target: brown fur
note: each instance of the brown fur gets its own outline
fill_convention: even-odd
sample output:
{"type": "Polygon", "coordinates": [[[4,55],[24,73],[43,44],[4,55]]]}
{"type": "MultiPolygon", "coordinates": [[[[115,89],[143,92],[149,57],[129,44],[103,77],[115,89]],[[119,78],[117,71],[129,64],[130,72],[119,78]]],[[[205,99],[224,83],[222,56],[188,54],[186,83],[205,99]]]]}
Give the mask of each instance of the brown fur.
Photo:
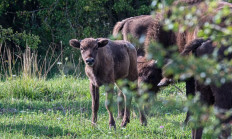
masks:
{"type": "MultiPolygon", "coordinates": [[[[215,14],[220,11],[223,7],[227,6],[230,7],[230,8],[232,12],[232,4],[230,3],[225,2],[221,1],[218,1],[217,6],[213,12],[209,13],[207,12],[208,10],[208,5],[203,1],[205,0],[180,0],[174,3],[174,5],[183,5],[183,4],[190,7],[194,6],[198,7],[196,8],[201,11],[202,15],[199,17],[198,26],[194,28],[190,28],[185,31],[184,33],[176,32],[177,33],[170,31],[168,32],[163,30],[162,23],[162,14],[158,13],[156,19],[153,24],[149,28],[148,34],[146,40],[146,45],[144,46],[148,47],[151,40],[154,40],[160,42],[166,48],[172,45],[177,45],[179,50],[179,52],[183,52],[183,50],[187,51],[184,46],[188,46],[191,41],[197,38],[197,34],[200,27],[201,29],[205,22],[212,22],[213,19],[215,14]]],[[[225,27],[226,25],[222,22],[220,25],[221,27],[225,27]]],[[[159,84],[166,84],[166,82],[162,82],[159,84]]],[[[171,13],[171,10],[167,12],[171,13]]],[[[169,81],[165,79],[164,81],[169,81]]]]}
{"type": "MultiPolygon", "coordinates": [[[[159,82],[162,76],[162,71],[156,65],[155,61],[153,60],[149,61],[144,58],[145,55],[144,44],[141,44],[135,48],[137,48],[137,57],[138,55],[137,62],[138,60],[137,66],[139,75],[138,79],[139,87],[141,83],[151,84],[151,88],[147,90],[148,92],[153,93],[157,93],[159,89],[157,85],[159,82]]],[[[113,31],[113,35],[116,37],[120,30],[122,32],[123,38],[124,40],[128,40],[128,34],[132,35],[133,38],[138,39],[139,39],[147,34],[148,28],[152,24],[154,19],[151,15],[140,15],[142,16],[138,16],[125,19],[121,21],[116,24],[113,31]]],[[[142,110],[141,109],[140,114],[141,115],[140,119],[144,124],[146,121],[146,119],[144,115],[142,110]]],[[[122,110],[119,105],[118,109],[118,113],[119,117],[124,114],[120,111],[122,110]]],[[[136,44],[135,40],[133,39],[132,39],[128,41],[130,41],[134,44],[136,44]]]]}
{"type": "Polygon", "coordinates": [[[137,66],[139,75],[138,80],[138,84],[145,83],[151,83],[156,85],[157,86],[152,85],[147,91],[150,93],[158,92],[159,88],[158,89],[157,85],[160,81],[162,78],[162,74],[160,73],[162,73],[161,69],[157,67],[156,62],[157,61],[153,60],[147,61],[145,57],[139,56],[137,59],[138,64],[137,66]]]}
{"type": "MultiPolygon", "coordinates": [[[[219,87],[216,86],[213,81],[210,85],[203,85],[205,84],[198,82],[200,81],[196,81],[196,91],[200,92],[200,100],[205,104],[209,105],[213,105],[217,107],[226,111],[230,109],[232,109],[232,81],[229,81],[223,84],[219,87]]],[[[200,57],[204,55],[208,55],[208,56],[212,55],[212,54],[216,47],[215,43],[214,45],[210,40],[200,43],[199,39],[196,39],[187,46],[186,47],[182,54],[187,55],[191,52],[197,57],[200,57]]],[[[217,58],[219,62],[224,59],[232,60],[232,52],[227,55],[224,54],[225,50],[229,47],[221,46],[217,52],[218,56],[217,58]]],[[[200,138],[201,138],[203,129],[202,127],[195,130],[193,130],[193,137],[200,138]]],[[[231,129],[229,128],[225,130],[223,130],[221,135],[225,137],[226,139],[231,133],[231,129]]],[[[221,117],[218,117],[220,118],[222,123],[228,123],[232,120],[232,116],[228,117],[230,118],[225,119],[221,119],[221,117]]]]}
{"type": "MultiPolygon", "coordinates": [[[[214,15],[223,8],[223,7],[228,6],[232,9],[232,4],[225,2],[219,1],[217,7],[212,13],[208,13],[208,5],[203,1],[205,0],[178,0],[174,6],[181,4],[182,5],[185,3],[188,7],[197,6],[198,10],[200,10],[202,14],[200,18],[199,16],[198,26],[194,28],[190,28],[188,29],[184,32],[183,33],[179,32],[165,31],[163,28],[162,22],[163,18],[163,14],[159,13],[156,14],[155,19],[149,28],[147,33],[147,37],[145,42],[145,46],[148,47],[151,41],[156,41],[162,44],[166,48],[173,45],[177,45],[179,49],[179,52],[182,52],[186,44],[190,43],[193,40],[197,38],[198,29],[203,27],[202,26],[207,22],[212,22],[214,15]]],[[[171,14],[171,11],[168,11],[168,14],[171,14]]],[[[219,26],[225,26],[223,23],[219,26]]],[[[149,48],[144,48],[147,50],[149,48]]]]}
{"type": "MultiPolygon", "coordinates": [[[[127,40],[127,35],[131,34],[134,38],[139,39],[142,35],[146,35],[148,30],[147,30],[150,25],[153,24],[153,20],[154,20],[151,15],[141,15],[143,16],[138,16],[125,19],[121,21],[116,24],[113,31],[113,35],[115,36],[120,32],[118,31],[122,30],[122,32],[124,40],[127,40]]],[[[140,75],[138,80],[153,85],[152,88],[154,89],[153,92],[157,92],[157,90],[159,90],[156,83],[159,78],[161,75],[161,70],[158,70],[158,69],[155,64],[154,61],[148,61],[143,57],[145,54],[145,53],[142,47],[143,47],[143,45],[137,50],[138,60],[137,58],[138,63],[138,67],[139,75],[140,75]],[[153,68],[151,68],[152,66],[156,68],[154,68],[154,73],[152,72],[153,68]],[[157,77],[157,79],[154,78],[154,79],[150,77],[157,77]]]]}
{"type": "MultiPolygon", "coordinates": [[[[220,11],[223,7],[227,6],[231,8],[232,10],[232,4],[225,2],[219,1],[217,7],[212,13],[208,13],[208,5],[203,1],[205,0],[180,0],[176,2],[175,2],[174,6],[181,5],[185,5],[190,7],[195,6],[197,6],[197,9],[201,11],[202,15],[199,17],[198,26],[194,28],[189,28],[184,32],[183,33],[179,32],[167,31],[163,30],[162,19],[163,21],[163,16],[161,13],[157,13],[156,17],[153,24],[149,27],[146,40],[145,43],[145,50],[148,50],[148,48],[150,41],[156,41],[160,43],[166,48],[173,45],[177,45],[180,53],[181,52],[185,49],[185,48],[191,41],[197,38],[197,34],[200,27],[201,29],[205,22],[212,22],[213,19],[215,14],[220,11]]],[[[219,26],[224,27],[225,26],[223,22],[219,26]]],[[[171,10],[169,10],[167,14],[171,14],[171,10]]],[[[166,84],[165,82],[161,82],[160,84],[166,84]]],[[[167,81],[169,80],[165,80],[163,81],[167,81]]]]}
{"type": "MultiPolygon", "coordinates": [[[[183,33],[177,32],[177,33],[170,31],[166,32],[168,31],[163,30],[162,19],[163,21],[163,16],[161,13],[157,13],[154,20],[150,20],[154,23],[150,23],[150,24],[148,28],[146,37],[145,44],[143,51],[146,51],[142,54],[147,54],[148,47],[150,42],[152,41],[156,41],[162,44],[166,48],[173,45],[177,45],[179,49],[179,52],[182,52],[189,43],[193,40],[197,38],[198,27],[199,28],[201,28],[204,23],[207,22],[211,22],[213,15],[226,5],[230,6],[231,8],[231,4],[224,2],[218,2],[218,8],[216,8],[214,13],[212,14],[206,14],[206,11],[208,7],[204,0],[180,0],[176,2],[175,1],[174,6],[180,5],[193,6],[197,6],[202,12],[202,16],[199,20],[199,26],[193,29],[189,29],[183,33]]],[[[195,88],[194,80],[191,79],[186,81],[186,92],[187,96],[189,94],[194,95],[195,93],[193,88],[195,88]]],[[[171,14],[171,10],[170,13],[167,14],[171,14]]],[[[142,71],[144,70],[139,70],[142,71]]]]}
{"type": "Polygon", "coordinates": [[[128,36],[130,34],[137,39],[138,39],[143,35],[145,36],[147,32],[148,27],[152,22],[153,19],[151,15],[140,15],[142,16],[138,16],[127,18],[121,21],[116,23],[113,30],[113,36],[116,37],[119,33],[121,31],[124,40],[128,41],[127,35],[128,36]]]}
{"type": "MultiPolygon", "coordinates": [[[[223,2],[219,1],[218,4],[213,13],[207,13],[206,11],[208,10],[208,6],[203,0],[195,1],[184,0],[180,0],[180,2],[175,5],[175,6],[180,4],[181,6],[184,2],[186,6],[197,6],[197,9],[201,10],[202,14],[200,18],[199,16],[198,27],[191,29],[186,30],[184,33],[177,32],[177,33],[170,31],[166,32],[168,31],[163,30],[162,19],[163,19],[163,15],[159,13],[157,13],[153,24],[149,27],[146,40],[145,43],[145,50],[147,50],[149,45],[150,41],[156,41],[162,44],[166,48],[173,45],[177,45],[179,49],[179,52],[183,52],[183,51],[187,45],[193,41],[193,40],[197,38],[197,33],[199,28],[202,28],[203,24],[207,22],[212,22],[213,16],[224,7],[229,6],[232,10],[232,4],[225,2],[223,2]]],[[[195,85],[193,81],[189,82],[186,82],[186,94],[196,94],[192,91],[196,91],[193,88],[195,85]]],[[[201,138],[203,128],[198,128],[200,129],[194,130],[192,131],[193,138],[201,138]]],[[[196,87],[199,91],[209,90],[208,88],[203,86],[199,86],[198,83],[196,87]]],[[[208,99],[211,100],[209,96],[208,98],[207,95],[210,95],[210,93],[206,93],[206,95],[203,99],[207,101],[208,99]]],[[[221,27],[225,26],[222,21],[221,27]]],[[[229,99],[227,100],[231,102],[231,98],[227,98],[229,99]]],[[[209,49],[205,52],[210,53],[209,49]]],[[[227,93],[228,94],[232,93],[227,91],[226,89],[227,93]]],[[[222,91],[222,87],[218,90],[222,91]]],[[[188,114],[186,119],[188,118],[189,112],[188,114]]],[[[171,11],[169,11],[170,13],[171,15],[171,11]]],[[[208,101],[209,103],[212,101],[208,101]]],[[[190,50],[185,50],[188,51],[190,50]]]]}
{"type": "MultiPolygon", "coordinates": [[[[131,81],[136,81],[138,76],[136,59],[137,57],[136,50],[133,45],[128,42],[124,41],[112,41],[107,39],[101,38],[100,39],[86,38],[85,40],[79,41],[75,39],[70,40],[70,45],[76,48],[80,48],[82,57],[86,64],[85,69],[86,74],[89,78],[90,82],[90,89],[92,96],[92,123],[96,124],[97,120],[97,113],[99,106],[99,87],[102,85],[106,85],[106,100],[107,100],[106,107],[108,111],[109,115],[109,126],[115,127],[115,122],[113,117],[112,110],[113,105],[112,104],[113,84],[119,79],[125,78],[131,81]]],[[[127,123],[129,123],[130,112],[130,108],[131,96],[124,95],[124,97],[126,104],[124,117],[121,126],[126,126],[127,123]]]]}

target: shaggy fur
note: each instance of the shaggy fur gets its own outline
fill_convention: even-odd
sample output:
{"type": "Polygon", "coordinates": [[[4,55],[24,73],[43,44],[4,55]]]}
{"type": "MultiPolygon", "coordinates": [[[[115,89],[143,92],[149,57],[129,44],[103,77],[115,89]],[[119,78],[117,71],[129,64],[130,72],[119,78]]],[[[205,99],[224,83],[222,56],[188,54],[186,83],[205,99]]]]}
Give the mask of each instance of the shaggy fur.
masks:
{"type": "MultiPolygon", "coordinates": [[[[177,45],[179,49],[179,52],[183,52],[185,45],[189,43],[193,40],[197,38],[198,29],[203,27],[202,26],[207,22],[212,22],[213,19],[215,14],[220,11],[223,7],[227,6],[231,8],[232,10],[232,4],[225,2],[219,1],[217,7],[212,13],[208,13],[206,12],[208,9],[208,5],[203,1],[205,0],[180,0],[176,2],[175,6],[181,4],[183,5],[185,3],[188,7],[197,6],[198,10],[200,10],[202,14],[203,15],[197,19],[199,19],[197,27],[189,29],[182,33],[181,32],[177,32],[167,31],[163,30],[162,19],[163,21],[163,14],[161,13],[157,13],[153,22],[149,28],[146,37],[145,46],[148,47],[151,41],[156,41],[160,43],[166,48],[173,45],[177,45]]],[[[221,27],[225,26],[222,21],[220,25],[221,27]]],[[[171,14],[171,10],[170,12],[169,10],[167,14],[171,14]]],[[[145,48],[146,51],[149,48],[145,48]]]]}
{"type": "MultiPolygon", "coordinates": [[[[201,44],[200,40],[195,41],[197,42],[192,42],[193,40],[197,38],[198,29],[201,28],[204,23],[208,22],[212,22],[213,16],[214,18],[215,13],[219,12],[223,7],[228,6],[232,9],[232,4],[225,2],[219,1],[213,13],[207,13],[206,11],[208,10],[208,6],[203,0],[199,1],[180,0],[178,3],[177,1],[175,6],[180,4],[182,5],[184,4],[191,7],[192,6],[196,6],[200,10],[202,14],[199,18],[198,25],[198,27],[191,29],[186,30],[184,33],[168,31],[163,30],[162,19],[163,21],[163,16],[161,13],[157,13],[153,24],[149,27],[146,40],[145,43],[145,50],[148,50],[148,48],[150,41],[155,41],[160,43],[166,48],[173,45],[177,45],[179,49],[179,53],[184,51],[188,52],[189,50],[185,49],[185,47],[191,45],[191,43],[200,45],[201,44]]],[[[192,87],[196,86],[197,91],[208,92],[204,90],[210,90],[212,88],[210,85],[210,89],[207,86],[199,85],[193,81],[189,82],[187,80],[186,85],[186,94],[194,94],[196,93],[192,92],[196,90],[192,87]]],[[[202,95],[202,99],[206,101],[206,102],[210,104],[213,103],[212,100],[212,92],[210,93],[205,93],[205,95],[202,95]]],[[[203,128],[200,128],[196,130],[193,130],[192,135],[193,133],[193,138],[201,138],[203,128]]],[[[211,53],[212,46],[206,50],[203,48],[198,48],[202,50],[197,54],[204,53],[211,53]]],[[[223,22],[219,25],[222,27],[226,25],[223,22]]],[[[227,90],[227,94],[228,94],[232,93],[227,90]]],[[[214,88],[214,90],[219,90],[223,88],[217,89],[214,88]]],[[[172,14],[170,10],[168,14],[172,14]]],[[[186,121],[187,119],[189,114],[188,112],[187,116],[186,121]]],[[[229,86],[230,85],[226,85],[225,88],[229,86]]],[[[231,101],[230,98],[227,100],[231,101]]],[[[213,90],[214,94],[216,93],[213,90]]]]}
{"type": "MultiPolygon", "coordinates": [[[[102,38],[96,39],[90,38],[86,38],[85,40],[79,41],[75,39],[70,40],[70,44],[72,47],[80,49],[82,57],[86,65],[85,68],[86,75],[89,77],[90,83],[90,90],[92,97],[92,122],[94,125],[97,121],[97,112],[99,108],[99,87],[102,85],[106,85],[106,107],[108,111],[109,115],[109,127],[116,127],[112,112],[112,107],[114,107],[112,102],[113,88],[113,84],[119,79],[125,78],[131,81],[136,81],[138,77],[137,66],[137,62],[136,58],[137,58],[136,50],[133,45],[126,41],[113,41],[106,39],[102,38]]],[[[129,124],[130,116],[131,95],[124,95],[125,104],[125,108],[123,120],[121,126],[124,127],[128,122],[129,124]]]]}
{"type": "MultiPolygon", "coordinates": [[[[188,29],[184,32],[183,33],[179,32],[167,31],[163,30],[162,19],[163,21],[163,16],[161,13],[157,13],[156,17],[153,24],[149,27],[146,40],[145,43],[145,50],[148,50],[149,43],[152,41],[155,41],[160,43],[166,48],[173,45],[177,45],[180,53],[181,52],[182,52],[189,43],[193,40],[197,38],[197,34],[200,27],[201,29],[205,22],[212,22],[213,19],[215,14],[220,11],[223,7],[227,6],[231,8],[232,10],[232,4],[225,2],[219,1],[217,7],[212,13],[208,13],[207,11],[208,9],[208,5],[203,1],[205,0],[179,0],[173,5],[181,5],[185,4],[185,5],[190,7],[193,6],[197,6],[198,10],[200,10],[202,14],[198,19],[199,19],[198,24],[198,26],[194,28],[188,29]]],[[[226,26],[223,22],[219,25],[222,27],[226,26]]],[[[171,11],[168,11],[168,14],[171,14],[171,11]]],[[[163,84],[167,84],[164,82],[160,83],[163,84]]],[[[164,80],[167,81],[169,80],[164,80]]]]}
{"type": "MultiPolygon", "coordinates": [[[[146,38],[143,51],[144,51],[143,56],[147,54],[148,47],[151,41],[155,41],[160,43],[166,48],[173,45],[177,45],[181,54],[185,48],[185,47],[189,45],[193,40],[197,38],[198,29],[202,27],[202,25],[206,22],[211,22],[213,17],[213,15],[219,11],[225,6],[227,6],[232,7],[230,3],[219,1],[217,7],[214,12],[210,14],[206,13],[208,6],[204,1],[205,0],[178,0],[178,1],[174,3],[174,6],[182,5],[189,6],[197,6],[197,8],[201,10],[202,16],[203,17],[199,18],[199,22],[198,27],[191,29],[189,29],[182,33],[178,32],[176,33],[171,31],[167,31],[163,30],[163,26],[162,23],[163,17],[162,13],[157,13],[154,19],[150,21],[153,22],[149,24],[147,31],[146,38]]],[[[195,93],[195,82],[193,78],[192,78],[186,81],[186,94],[189,95],[189,94],[194,95],[195,93]]],[[[119,27],[122,31],[123,26],[119,27]]],[[[167,14],[171,14],[170,10],[167,14]]],[[[189,114],[188,112],[187,116],[187,118],[189,114]]],[[[220,25],[223,26],[223,24],[220,25]]],[[[124,24],[125,25],[126,21],[124,24]]],[[[142,71],[144,70],[139,70],[142,71]]],[[[201,134],[200,132],[199,135],[201,134]]]]}

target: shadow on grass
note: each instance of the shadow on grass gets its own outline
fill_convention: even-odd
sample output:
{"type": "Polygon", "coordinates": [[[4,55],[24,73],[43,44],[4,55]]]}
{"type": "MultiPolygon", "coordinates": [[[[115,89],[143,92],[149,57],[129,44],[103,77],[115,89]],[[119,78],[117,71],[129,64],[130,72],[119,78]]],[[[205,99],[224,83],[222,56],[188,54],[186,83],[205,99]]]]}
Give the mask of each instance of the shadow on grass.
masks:
{"type": "MultiPolygon", "coordinates": [[[[64,101],[66,100],[49,102],[43,101],[32,101],[26,102],[23,100],[18,100],[18,102],[4,101],[3,100],[0,104],[0,116],[1,114],[8,115],[16,115],[25,112],[46,113],[52,112],[56,113],[60,113],[64,115],[68,114],[69,115],[76,115],[80,114],[85,113],[86,118],[90,118],[91,116],[91,103],[92,105],[91,99],[87,100],[84,100],[80,101],[72,100],[64,101]]],[[[172,100],[168,102],[164,102],[164,101],[159,99],[155,99],[152,103],[147,110],[148,115],[149,117],[158,116],[163,116],[167,114],[178,115],[178,114],[185,113],[183,110],[183,105],[180,101],[180,103],[176,103],[172,102],[172,100]]],[[[98,114],[99,116],[103,114],[107,115],[107,111],[105,107],[105,104],[104,99],[101,98],[100,103],[98,114]]],[[[132,107],[132,111],[136,113],[137,118],[139,116],[138,111],[138,105],[133,102],[132,107]]],[[[116,99],[114,99],[114,115],[116,118],[117,114],[117,108],[116,99]]]]}
{"type": "Polygon", "coordinates": [[[71,132],[67,130],[63,130],[62,128],[58,127],[44,126],[28,124],[18,123],[20,124],[7,124],[9,125],[0,124],[0,130],[9,133],[21,133],[25,135],[30,135],[39,137],[42,136],[52,137],[61,136],[67,136],[74,137],[74,138],[78,136],[78,134],[73,132],[71,132]]]}
{"type": "MultiPolygon", "coordinates": [[[[58,102],[58,101],[51,102],[41,101],[30,101],[29,103],[24,101],[25,100],[20,100],[17,102],[10,102],[6,101],[0,102],[0,115],[16,115],[30,112],[37,113],[47,113],[51,112],[56,113],[60,113],[64,115],[68,114],[69,115],[76,115],[86,113],[84,114],[90,117],[91,115],[91,107],[92,103],[91,100],[77,101],[71,100],[73,101],[65,101],[63,100],[58,102]]],[[[100,101],[98,114],[101,114],[106,113],[107,115],[107,111],[105,107],[105,103],[104,101],[100,101]]],[[[115,107],[115,111],[117,110],[115,107]]]]}

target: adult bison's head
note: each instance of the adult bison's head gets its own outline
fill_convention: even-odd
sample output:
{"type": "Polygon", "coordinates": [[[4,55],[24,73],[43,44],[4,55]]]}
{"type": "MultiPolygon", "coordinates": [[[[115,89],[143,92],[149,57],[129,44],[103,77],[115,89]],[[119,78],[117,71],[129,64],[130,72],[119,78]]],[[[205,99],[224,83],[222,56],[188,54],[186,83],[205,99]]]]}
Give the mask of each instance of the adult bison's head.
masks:
{"type": "Polygon", "coordinates": [[[95,64],[96,58],[98,52],[98,48],[100,48],[106,46],[108,43],[108,39],[100,39],[88,38],[83,39],[85,40],[80,40],[80,41],[76,39],[71,39],[69,42],[70,46],[74,47],[75,48],[80,49],[82,57],[86,65],[91,66],[93,66],[95,64]]]}

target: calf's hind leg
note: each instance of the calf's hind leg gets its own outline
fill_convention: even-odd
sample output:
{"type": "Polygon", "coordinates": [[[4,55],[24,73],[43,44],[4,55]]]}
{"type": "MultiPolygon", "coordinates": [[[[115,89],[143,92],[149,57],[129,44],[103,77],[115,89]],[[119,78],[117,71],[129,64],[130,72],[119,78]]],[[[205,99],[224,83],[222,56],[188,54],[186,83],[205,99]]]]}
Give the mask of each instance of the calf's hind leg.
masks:
{"type": "Polygon", "coordinates": [[[106,87],[106,98],[105,105],[109,115],[109,128],[113,128],[112,127],[116,128],[115,121],[113,117],[113,106],[114,108],[113,103],[113,85],[111,84],[107,86],[106,87]]]}
{"type": "Polygon", "coordinates": [[[117,101],[118,107],[118,118],[122,118],[121,119],[123,118],[125,109],[123,108],[125,107],[124,100],[124,96],[121,90],[118,89],[118,97],[117,101]]]}
{"type": "Polygon", "coordinates": [[[130,93],[126,93],[128,94],[123,93],[124,97],[125,107],[123,120],[121,124],[121,127],[125,127],[127,124],[128,123],[130,122],[130,110],[131,106],[132,94],[130,93]]]}

